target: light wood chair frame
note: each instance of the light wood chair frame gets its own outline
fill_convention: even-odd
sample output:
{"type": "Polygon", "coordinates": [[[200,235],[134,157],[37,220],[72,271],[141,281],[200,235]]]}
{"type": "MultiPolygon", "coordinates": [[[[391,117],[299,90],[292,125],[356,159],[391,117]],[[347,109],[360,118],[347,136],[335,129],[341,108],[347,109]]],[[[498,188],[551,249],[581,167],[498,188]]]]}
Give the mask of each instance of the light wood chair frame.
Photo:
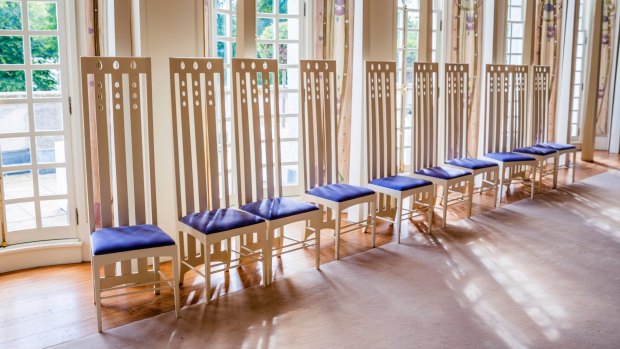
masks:
{"type": "MultiPolygon", "coordinates": [[[[417,170],[439,166],[444,160],[440,161],[439,134],[439,63],[427,63],[415,62],[413,69],[414,76],[413,101],[413,115],[411,176],[427,180],[442,188],[441,194],[437,193],[435,197],[441,201],[440,205],[436,206],[442,210],[442,227],[446,226],[448,206],[466,201],[467,207],[467,218],[471,217],[474,183],[474,177],[469,170],[470,174],[452,179],[445,179],[416,174],[417,170]]],[[[439,188],[435,189],[439,192],[439,188]]]]}
{"type": "MultiPolygon", "coordinates": [[[[444,159],[448,160],[468,157],[468,145],[470,118],[469,113],[470,109],[468,105],[469,101],[469,64],[446,63],[444,70],[444,89],[445,137],[444,159]]],[[[477,169],[473,169],[446,164],[448,166],[462,169],[470,171],[475,178],[481,175],[480,186],[474,185],[474,193],[478,193],[482,195],[484,191],[494,191],[494,206],[497,206],[497,198],[499,182],[499,167],[495,166],[477,169]]],[[[472,157],[477,157],[475,153],[472,157]]]]}
{"type": "MultiPolygon", "coordinates": [[[[396,97],[394,93],[398,93],[395,87],[396,69],[396,61],[365,61],[365,85],[367,152],[367,178],[369,182],[373,180],[398,175],[396,124],[396,97]]],[[[427,215],[427,232],[431,232],[432,226],[433,204],[435,189],[433,185],[429,185],[403,191],[399,191],[370,183],[366,185],[377,193],[377,219],[386,221],[393,225],[399,244],[401,239],[401,222],[413,217],[427,215]],[[404,206],[405,198],[410,198],[415,209],[409,209],[404,206]],[[403,211],[410,216],[403,218],[403,211]]]]}
{"type": "MultiPolygon", "coordinates": [[[[232,58],[233,123],[235,151],[234,155],[237,201],[239,205],[275,198],[282,197],[282,186],[279,101],[278,62],[273,59],[252,59],[232,58]],[[264,160],[262,155],[263,145],[261,140],[264,136],[264,160]],[[264,181],[262,169],[264,165],[266,170],[264,181]]],[[[321,212],[316,210],[273,220],[266,220],[267,242],[272,252],[263,257],[263,264],[267,270],[267,284],[271,283],[273,278],[272,267],[274,257],[315,245],[315,267],[320,270],[320,234],[316,234],[314,239],[305,238],[300,241],[284,234],[283,226],[304,220],[310,230],[321,218],[321,212]],[[293,243],[284,244],[285,240],[293,243]]],[[[257,246],[251,243],[246,243],[241,246],[248,251],[255,251],[257,246]]]]}
{"type": "MultiPolygon", "coordinates": [[[[266,234],[266,226],[264,222],[211,234],[205,234],[180,221],[182,217],[190,214],[230,207],[230,192],[228,155],[231,145],[227,133],[227,114],[225,109],[224,64],[221,58],[170,58],[170,81],[172,116],[172,123],[176,187],[177,226],[180,255],[181,280],[190,269],[205,279],[206,302],[211,303],[211,275],[223,271],[229,271],[231,267],[241,267],[249,262],[262,261],[262,257],[269,252],[266,234]],[[264,244],[257,252],[244,250],[238,246],[232,247],[232,238],[264,244]],[[199,265],[204,265],[204,273],[199,269],[199,265]],[[232,253],[236,254],[237,258],[232,258],[232,253]]],[[[267,279],[266,270],[263,266],[263,285],[267,279]]]]}
{"type": "MultiPolygon", "coordinates": [[[[100,195],[101,228],[146,224],[157,224],[154,160],[154,149],[150,58],[116,57],[81,57],[81,74],[83,105],[83,124],[85,148],[86,179],[89,199],[88,205],[90,232],[96,232],[94,194],[97,190],[100,195]],[[96,163],[99,180],[95,188],[93,179],[93,167],[96,163]],[[96,144],[96,161],[93,161],[93,143],[96,144]],[[94,86],[94,96],[89,96],[91,82],[94,86]],[[129,198],[130,189],[133,189],[133,197],[129,198]],[[96,103],[91,109],[91,102],[96,103]]],[[[161,289],[173,289],[176,314],[179,318],[178,255],[176,245],[166,246],[99,255],[90,254],[98,327],[102,333],[101,300],[136,293],[154,291],[157,295],[161,289]],[[170,278],[159,269],[161,257],[171,257],[174,277],[170,278]],[[115,291],[132,287],[146,287],[140,290],[103,296],[104,292],[115,291]],[[152,270],[148,268],[148,258],[152,258],[152,270]],[[102,266],[105,271],[101,277],[102,266]]]]}
{"type": "MultiPolygon", "coordinates": [[[[527,145],[527,122],[528,74],[529,70],[527,65],[507,65],[487,64],[485,74],[486,90],[483,147],[483,154],[495,152],[510,152],[514,149],[527,145]]],[[[533,158],[535,160],[503,162],[483,155],[482,158],[498,163],[500,173],[498,203],[500,205],[505,185],[508,189],[516,178],[521,178],[524,184],[526,179],[531,180],[531,199],[535,193],[535,177],[538,161],[530,154],[524,154],[533,158]]]]}
{"type": "Polygon", "coordinates": [[[313,229],[317,238],[320,234],[322,229],[333,229],[335,240],[335,258],[340,259],[340,238],[342,234],[370,227],[371,231],[372,247],[375,248],[376,194],[366,196],[341,202],[334,201],[308,194],[308,190],[327,185],[339,183],[338,172],[338,152],[337,131],[336,62],[332,60],[300,60],[300,114],[302,126],[302,156],[304,165],[304,200],[319,205],[322,214],[321,219],[313,229]],[[342,227],[342,213],[346,208],[366,204],[370,207],[366,218],[356,222],[345,220],[347,224],[342,227]]]}

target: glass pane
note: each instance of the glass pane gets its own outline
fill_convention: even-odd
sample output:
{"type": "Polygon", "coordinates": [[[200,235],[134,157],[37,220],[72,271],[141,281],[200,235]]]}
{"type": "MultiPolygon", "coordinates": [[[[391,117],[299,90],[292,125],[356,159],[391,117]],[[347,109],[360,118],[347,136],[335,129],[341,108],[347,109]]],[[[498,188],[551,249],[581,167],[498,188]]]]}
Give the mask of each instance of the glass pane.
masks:
{"type": "Polygon", "coordinates": [[[0,36],[0,47],[2,48],[0,51],[0,64],[24,64],[24,51],[23,36],[0,36]]]}
{"type": "Polygon", "coordinates": [[[55,64],[59,63],[59,51],[58,36],[30,36],[31,54],[31,60],[32,64],[55,64]]]}
{"type": "Polygon", "coordinates": [[[67,195],[67,177],[66,168],[51,168],[47,169],[38,169],[39,195],[43,196],[52,195],[67,195]]]}
{"type": "Polygon", "coordinates": [[[407,43],[406,47],[408,48],[417,49],[418,47],[418,32],[408,32],[407,35],[407,43]]]}
{"type": "Polygon", "coordinates": [[[299,19],[279,19],[279,25],[278,29],[279,31],[278,35],[279,39],[290,40],[299,40],[299,19]]]}
{"type": "Polygon", "coordinates": [[[515,21],[519,22],[522,21],[521,10],[521,8],[519,7],[510,7],[510,11],[509,18],[510,21],[515,21]]]}
{"type": "Polygon", "coordinates": [[[236,42],[234,42],[230,45],[232,45],[232,52],[231,57],[235,58],[236,56],[237,58],[236,53],[236,42]]]}
{"type": "Polygon", "coordinates": [[[273,0],[258,0],[256,1],[257,13],[273,13],[274,11],[273,0]]]}
{"type": "Polygon", "coordinates": [[[17,1],[0,1],[0,30],[22,30],[22,15],[21,2],[17,1]]]}
{"type": "Polygon", "coordinates": [[[68,213],[68,199],[63,199],[61,200],[49,200],[41,201],[40,205],[41,213],[41,217],[42,227],[65,226],[69,224],[68,213]]]}
{"type": "Polygon", "coordinates": [[[290,93],[284,93],[280,94],[280,106],[279,104],[280,113],[287,114],[294,114],[298,113],[299,107],[298,93],[288,92],[290,93]]]}
{"type": "Polygon", "coordinates": [[[280,138],[299,138],[299,121],[297,117],[282,117],[280,120],[280,138]]]}
{"type": "Polygon", "coordinates": [[[25,73],[23,70],[18,70],[16,71],[0,71],[0,97],[5,98],[25,98],[26,94],[26,90],[25,73]]]}
{"type": "Polygon", "coordinates": [[[232,15],[232,23],[231,25],[232,37],[235,37],[235,39],[237,35],[236,20],[236,15],[232,15]]]}
{"type": "Polygon", "coordinates": [[[50,70],[32,70],[32,74],[34,97],[60,97],[60,71],[56,69],[52,69],[50,70]]]}
{"type": "Polygon", "coordinates": [[[237,7],[237,0],[230,0],[231,10],[236,11],[237,7]]]}
{"type": "Polygon", "coordinates": [[[34,196],[32,170],[25,171],[3,172],[3,179],[4,197],[6,200],[32,197],[34,196]]]}
{"type": "Polygon", "coordinates": [[[285,165],[287,166],[282,166],[282,182],[284,186],[291,185],[297,185],[298,183],[298,166],[294,165],[285,165]]]}
{"type": "Polygon", "coordinates": [[[54,2],[32,1],[28,1],[28,21],[30,30],[57,30],[58,28],[57,22],[56,3],[54,2]]]}
{"type": "Polygon", "coordinates": [[[218,13],[216,15],[216,24],[217,28],[216,31],[218,36],[226,36],[226,32],[227,32],[226,28],[228,20],[227,18],[228,16],[229,15],[218,13]]]}
{"type": "Polygon", "coordinates": [[[34,202],[24,202],[26,203],[7,204],[5,207],[6,212],[7,230],[10,231],[16,231],[21,230],[32,229],[36,228],[36,222],[35,215],[34,202]]]}
{"type": "Polygon", "coordinates": [[[288,43],[290,44],[278,44],[278,60],[280,64],[299,64],[299,44],[288,43]]]}
{"type": "Polygon", "coordinates": [[[227,60],[226,43],[222,41],[217,41],[216,46],[217,55],[219,58],[223,58],[226,62],[227,60]]]}
{"type": "Polygon", "coordinates": [[[524,25],[521,23],[514,23],[511,25],[512,29],[512,36],[515,37],[522,38],[524,35],[524,25]]]}
{"type": "Polygon", "coordinates": [[[58,131],[63,129],[63,122],[62,103],[36,103],[32,106],[34,107],[35,125],[35,131],[58,131]]]}
{"type": "Polygon", "coordinates": [[[216,10],[217,9],[228,9],[228,0],[216,0],[215,3],[216,10]]]}
{"type": "Polygon", "coordinates": [[[256,18],[256,27],[257,39],[275,39],[274,32],[274,20],[270,18],[256,18]]]}
{"type": "Polygon", "coordinates": [[[257,58],[265,58],[270,59],[274,58],[274,45],[272,44],[258,43],[257,46],[257,58]]]}
{"type": "Polygon", "coordinates": [[[286,142],[281,142],[281,161],[284,162],[294,162],[298,161],[299,154],[298,153],[298,142],[296,141],[284,141],[286,142]]]}
{"type": "Polygon", "coordinates": [[[300,1],[298,0],[280,0],[279,5],[279,13],[286,14],[295,15],[299,14],[299,5],[300,1]]]}
{"type": "Polygon", "coordinates": [[[28,108],[28,104],[0,104],[0,133],[27,132],[29,129],[28,108]]]}
{"type": "Polygon", "coordinates": [[[419,14],[416,10],[416,12],[409,12],[408,15],[408,19],[407,28],[410,30],[418,30],[419,28],[419,14]]]}
{"type": "Polygon", "coordinates": [[[44,163],[61,163],[65,161],[65,157],[64,136],[38,136],[35,141],[36,145],[37,163],[41,164],[44,163]]]}
{"type": "Polygon", "coordinates": [[[3,166],[20,165],[27,165],[31,163],[31,156],[30,141],[28,137],[18,137],[16,138],[8,138],[0,139],[0,148],[3,166]]]}

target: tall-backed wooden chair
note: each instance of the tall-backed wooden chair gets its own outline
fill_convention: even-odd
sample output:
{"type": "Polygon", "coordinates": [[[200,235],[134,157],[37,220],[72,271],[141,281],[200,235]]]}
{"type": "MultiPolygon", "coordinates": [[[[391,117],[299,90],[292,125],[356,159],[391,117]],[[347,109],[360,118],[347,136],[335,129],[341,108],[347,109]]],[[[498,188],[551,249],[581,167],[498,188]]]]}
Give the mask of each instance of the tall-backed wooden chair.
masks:
{"type": "Polygon", "coordinates": [[[428,233],[432,227],[432,213],[435,187],[431,181],[398,175],[396,155],[396,102],[395,87],[396,65],[394,61],[366,61],[365,66],[365,90],[366,112],[367,150],[367,165],[368,187],[378,193],[377,218],[388,221],[394,225],[394,230],[400,244],[402,215],[403,211],[412,215],[428,214],[428,233]],[[416,210],[409,210],[402,205],[405,198],[410,198],[415,205],[416,210]]]}
{"type": "Polygon", "coordinates": [[[493,190],[495,195],[494,205],[498,204],[496,198],[498,189],[499,175],[499,168],[496,162],[479,159],[474,156],[468,156],[467,145],[468,145],[470,120],[469,113],[469,68],[468,64],[461,64],[445,63],[444,81],[445,145],[444,153],[446,165],[464,169],[471,172],[474,177],[481,176],[480,187],[475,187],[474,191],[484,192],[493,190]]]}
{"type": "Polygon", "coordinates": [[[102,296],[102,293],[132,287],[145,287],[145,289],[128,293],[154,291],[157,295],[161,289],[173,289],[176,315],[179,316],[178,259],[176,242],[157,226],[156,193],[155,189],[153,124],[151,94],[151,62],[149,58],[81,57],[81,68],[83,107],[83,121],[85,140],[86,174],[89,200],[88,209],[90,226],[91,262],[99,333],[102,331],[101,300],[122,295],[116,292],[108,296],[102,296]],[[160,257],[172,257],[173,277],[169,278],[159,270],[160,257]],[[100,210],[101,227],[95,227],[95,209],[100,210]],[[100,207],[95,208],[93,197],[95,192],[99,193],[101,201],[100,207]],[[94,83],[94,99],[89,98],[89,82],[94,83]],[[93,167],[98,170],[99,182],[93,183],[93,167]],[[148,258],[152,258],[152,269],[148,265],[148,258]],[[91,102],[95,103],[92,109],[96,115],[91,115],[91,102]],[[93,153],[93,143],[97,146],[93,153]]]}
{"type": "Polygon", "coordinates": [[[320,205],[325,217],[320,224],[315,227],[316,236],[319,236],[322,229],[334,229],[335,235],[335,258],[340,259],[340,235],[370,226],[372,237],[372,246],[375,247],[375,209],[376,195],[374,191],[368,188],[339,183],[337,163],[337,135],[336,80],[336,62],[331,60],[300,60],[300,113],[302,125],[302,150],[305,167],[304,178],[305,200],[320,205]],[[342,211],[350,207],[362,204],[369,204],[369,218],[342,226],[342,211]]]}
{"type": "MultiPolygon", "coordinates": [[[[170,77],[172,105],[172,122],[176,183],[176,200],[181,261],[181,282],[186,272],[192,270],[205,278],[206,300],[208,304],[211,298],[210,275],[223,270],[228,271],[232,263],[236,262],[235,266],[241,266],[241,257],[247,257],[253,261],[269,252],[266,235],[266,224],[262,218],[240,210],[230,208],[231,188],[228,156],[231,151],[230,138],[228,134],[224,98],[225,98],[223,59],[193,58],[170,58],[170,77]],[[232,237],[263,244],[257,255],[239,249],[236,253],[239,258],[232,259],[232,237]],[[204,273],[196,268],[204,263],[204,273]]],[[[264,284],[266,279],[266,268],[263,267],[264,284]]]]}
{"type": "MultiPolygon", "coordinates": [[[[535,139],[539,138],[540,132],[547,132],[547,125],[542,125],[541,122],[547,119],[542,114],[548,106],[548,90],[546,87],[550,68],[547,66],[532,66],[532,71],[531,76],[532,80],[531,89],[531,96],[532,106],[529,121],[530,125],[526,131],[528,139],[526,142],[527,145],[539,143],[535,139]]],[[[553,168],[550,172],[553,179],[553,183],[552,187],[555,188],[557,184],[557,180],[559,156],[559,152],[553,148],[547,147],[535,146],[524,146],[513,150],[514,152],[532,156],[538,161],[539,179],[539,191],[542,191],[544,177],[547,173],[545,170],[550,160],[553,160],[553,168]]]]}
{"type": "MultiPolygon", "coordinates": [[[[285,236],[283,227],[288,224],[303,221],[317,222],[321,215],[319,208],[309,203],[282,197],[282,178],[280,144],[280,127],[278,77],[278,66],[276,60],[266,59],[232,59],[233,103],[234,108],[233,121],[235,153],[237,199],[241,209],[266,220],[268,243],[276,255],[311,246],[308,240],[285,236]],[[285,240],[291,243],[284,244],[285,240]]],[[[272,253],[268,253],[263,262],[267,269],[268,275],[267,282],[272,283],[272,253]]],[[[320,234],[315,235],[315,257],[316,269],[320,268],[320,234]]],[[[256,244],[245,241],[240,248],[256,251],[256,244]]]]}
{"type": "MultiPolygon", "coordinates": [[[[572,154],[573,171],[572,172],[572,182],[575,181],[575,168],[577,149],[575,145],[550,142],[547,141],[549,132],[548,127],[550,84],[550,68],[547,66],[533,66],[533,93],[532,97],[533,101],[532,116],[532,143],[536,147],[548,148],[557,151],[558,158],[565,155],[566,161],[566,168],[570,168],[570,155],[572,154]]],[[[560,164],[559,159],[554,167],[555,174],[554,185],[555,188],[557,177],[557,169],[560,164]]]]}
{"type": "Polygon", "coordinates": [[[535,188],[535,175],[537,167],[537,160],[532,156],[511,152],[512,149],[516,149],[524,146],[526,142],[527,130],[527,97],[528,67],[519,65],[500,65],[486,64],[486,96],[483,143],[484,158],[498,163],[500,174],[500,186],[498,198],[498,203],[502,201],[503,185],[509,187],[514,179],[531,180],[531,196],[533,199],[535,188]]]}
{"type": "Polygon", "coordinates": [[[470,171],[448,166],[437,166],[444,161],[440,157],[441,152],[438,139],[439,133],[439,94],[438,63],[414,63],[414,78],[413,99],[414,103],[412,139],[412,176],[430,181],[436,185],[442,187],[442,193],[436,196],[441,199],[441,205],[443,221],[441,226],[446,227],[447,210],[450,203],[457,203],[466,200],[467,208],[467,217],[471,217],[471,211],[474,181],[474,176],[470,171]]]}

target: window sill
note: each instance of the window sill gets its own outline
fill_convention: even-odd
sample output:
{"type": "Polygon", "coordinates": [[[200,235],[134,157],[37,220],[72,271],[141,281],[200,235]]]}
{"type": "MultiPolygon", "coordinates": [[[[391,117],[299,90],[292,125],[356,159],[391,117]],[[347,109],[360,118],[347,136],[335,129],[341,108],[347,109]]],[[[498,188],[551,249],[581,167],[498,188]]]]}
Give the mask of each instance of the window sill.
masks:
{"type": "Polygon", "coordinates": [[[82,261],[82,242],[78,239],[64,239],[60,240],[56,240],[26,243],[13,245],[10,245],[4,248],[0,248],[0,273],[3,273],[12,271],[37,267],[61,264],[78,263],[82,261]]]}

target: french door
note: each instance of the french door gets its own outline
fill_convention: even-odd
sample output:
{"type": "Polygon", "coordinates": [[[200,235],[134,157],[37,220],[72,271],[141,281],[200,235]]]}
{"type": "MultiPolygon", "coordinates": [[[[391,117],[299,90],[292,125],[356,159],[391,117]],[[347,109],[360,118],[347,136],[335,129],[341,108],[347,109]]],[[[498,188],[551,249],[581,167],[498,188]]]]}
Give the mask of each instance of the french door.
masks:
{"type": "Polygon", "coordinates": [[[0,169],[2,176],[4,212],[8,244],[77,237],[75,210],[72,189],[71,147],[69,127],[69,107],[65,25],[63,0],[0,0],[0,169]]]}

